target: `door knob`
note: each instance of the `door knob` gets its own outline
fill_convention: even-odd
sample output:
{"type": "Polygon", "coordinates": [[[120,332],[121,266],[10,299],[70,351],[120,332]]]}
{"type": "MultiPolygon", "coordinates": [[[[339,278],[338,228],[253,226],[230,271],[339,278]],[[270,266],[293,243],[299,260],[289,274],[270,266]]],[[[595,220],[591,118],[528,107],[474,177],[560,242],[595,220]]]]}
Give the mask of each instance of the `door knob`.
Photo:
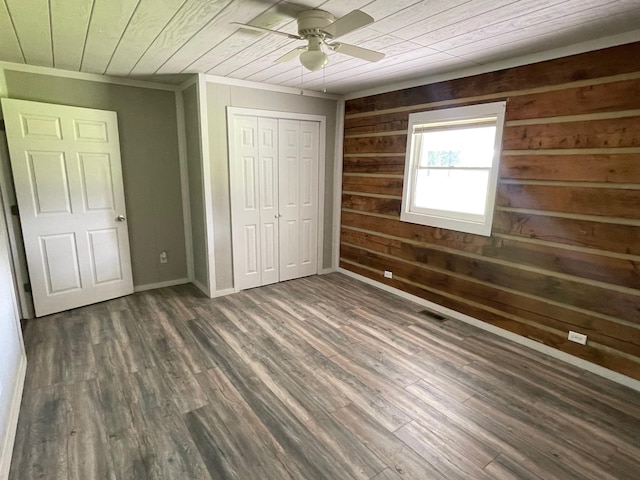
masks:
{"type": "Polygon", "coordinates": [[[126,220],[125,216],[121,215],[120,215],[115,219],[119,222],[124,222],[126,220]]]}

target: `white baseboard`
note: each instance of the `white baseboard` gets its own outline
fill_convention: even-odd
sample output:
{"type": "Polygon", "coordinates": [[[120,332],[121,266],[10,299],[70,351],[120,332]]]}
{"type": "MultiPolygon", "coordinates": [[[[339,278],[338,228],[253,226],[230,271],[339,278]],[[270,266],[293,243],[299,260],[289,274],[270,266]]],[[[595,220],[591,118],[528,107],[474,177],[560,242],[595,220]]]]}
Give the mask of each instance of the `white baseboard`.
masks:
{"type": "Polygon", "coordinates": [[[230,288],[221,290],[215,292],[213,298],[216,298],[232,294],[237,293],[237,291],[233,288],[230,288]]]}
{"type": "Polygon", "coordinates": [[[190,283],[190,280],[186,278],[173,280],[167,281],[150,284],[134,286],[134,292],[139,292],[162,288],[190,283]]]}
{"type": "Polygon", "coordinates": [[[329,268],[322,269],[319,274],[322,275],[324,275],[337,272],[337,269],[333,267],[329,267],[329,268]]]}
{"type": "Polygon", "coordinates": [[[519,344],[550,356],[635,390],[640,392],[640,381],[572,355],[557,349],[521,336],[509,331],[440,305],[371,279],[340,267],[337,271],[346,275],[426,307],[439,313],[490,332],[519,344]]]}
{"type": "Polygon", "coordinates": [[[17,428],[20,409],[26,373],[27,360],[25,355],[21,355],[17,378],[13,393],[7,431],[0,452],[0,480],[6,480],[9,474],[17,428]]]}

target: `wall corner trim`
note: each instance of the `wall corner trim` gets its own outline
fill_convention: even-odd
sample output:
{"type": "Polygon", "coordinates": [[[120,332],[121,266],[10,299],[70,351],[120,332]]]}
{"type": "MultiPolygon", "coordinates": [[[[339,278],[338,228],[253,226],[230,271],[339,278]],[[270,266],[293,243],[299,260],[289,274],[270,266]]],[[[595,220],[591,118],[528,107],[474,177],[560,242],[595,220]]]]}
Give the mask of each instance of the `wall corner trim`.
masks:
{"type": "Polygon", "coordinates": [[[197,92],[199,123],[199,135],[201,155],[201,165],[203,200],[203,210],[205,218],[205,233],[208,289],[207,295],[212,299],[216,290],[215,240],[214,228],[215,222],[213,214],[213,195],[211,181],[211,157],[208,120],[209,121],[207,93],[207,86],[204,74],[198,74],[197,79],[197,92]]]}
{"type": "Polygon", "coordinates": [[[18,367],[18,374],[11,402],[10,415],[8,421],[8,427],[5,437],[0,444],[2,451],[0,451],[0,479],[8,478],[15,440],[22,397],[26,375],[27,363],[26,355],[23,353],[20,358],[20,363],[18,367]]]}
{"type": "Polygon", "coordinates": [[[566,353],[554,348],[518,335],[509,331],[481,321],[472,317],[413,295],[369,278],[339,267],[338,272],[413,302],[442,314],[487,331],[516,343],[552,357],[627,387],[640,392],[640,381],[566,353]]]}

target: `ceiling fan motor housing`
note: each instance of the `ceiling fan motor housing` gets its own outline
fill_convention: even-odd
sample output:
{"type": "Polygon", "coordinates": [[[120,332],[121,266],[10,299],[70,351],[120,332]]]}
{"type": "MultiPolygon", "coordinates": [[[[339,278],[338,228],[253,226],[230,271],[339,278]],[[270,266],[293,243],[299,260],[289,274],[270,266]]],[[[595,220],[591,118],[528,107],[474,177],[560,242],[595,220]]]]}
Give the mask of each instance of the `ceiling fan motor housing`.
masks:
{"type": "Polygon", "coordinates": [[[316,36],[329,36],[326,32],[322,32],[321,30],[335,21],[335,17],[328,12],[317,9],[302,11],[297,17],[298,29],[299,35],[304,38],[316,36]]]}

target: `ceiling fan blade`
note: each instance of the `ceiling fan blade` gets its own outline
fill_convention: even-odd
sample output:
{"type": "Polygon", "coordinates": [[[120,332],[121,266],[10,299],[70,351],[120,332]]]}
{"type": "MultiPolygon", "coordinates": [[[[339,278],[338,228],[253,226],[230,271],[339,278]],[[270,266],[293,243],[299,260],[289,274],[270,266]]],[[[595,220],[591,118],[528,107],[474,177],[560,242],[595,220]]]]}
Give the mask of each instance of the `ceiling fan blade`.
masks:
{"type": "Polygon", "coordinates": [[[332,50],[341,53],[354,57],[362,59],[371,62],[376,62],[380,60],[385,57],[385,54],[383,53],[371,50],[365,48],[343,43],[337,43],[329,45],[332,50]]]}
{"type": "Polygon", "coordinates": [[[325,33],[334,39],[342,36],[374,22],[373,18],[361,10],[354,10],[321,29],[325,33]]]}
{"type": "Polygon", "coordinates": [[[287,62],[294,59],[298,57],[302,51],[306,50],[306,47],[298,47],[294,49],[285,54],[276,60],[274,61],[277,63],[282,63],[287,62]]]}
{"type": "Polygon", "coordinates": [[[288,33],[275,30],[268,29],[266,28],[253,25],[236,22],[229,22],[232,24],[238,25],[244,28],[256,31],[269,33],[284,36],[290,38],[290,39],[303,40],[303,37],[296,35],[288,33]]]}

